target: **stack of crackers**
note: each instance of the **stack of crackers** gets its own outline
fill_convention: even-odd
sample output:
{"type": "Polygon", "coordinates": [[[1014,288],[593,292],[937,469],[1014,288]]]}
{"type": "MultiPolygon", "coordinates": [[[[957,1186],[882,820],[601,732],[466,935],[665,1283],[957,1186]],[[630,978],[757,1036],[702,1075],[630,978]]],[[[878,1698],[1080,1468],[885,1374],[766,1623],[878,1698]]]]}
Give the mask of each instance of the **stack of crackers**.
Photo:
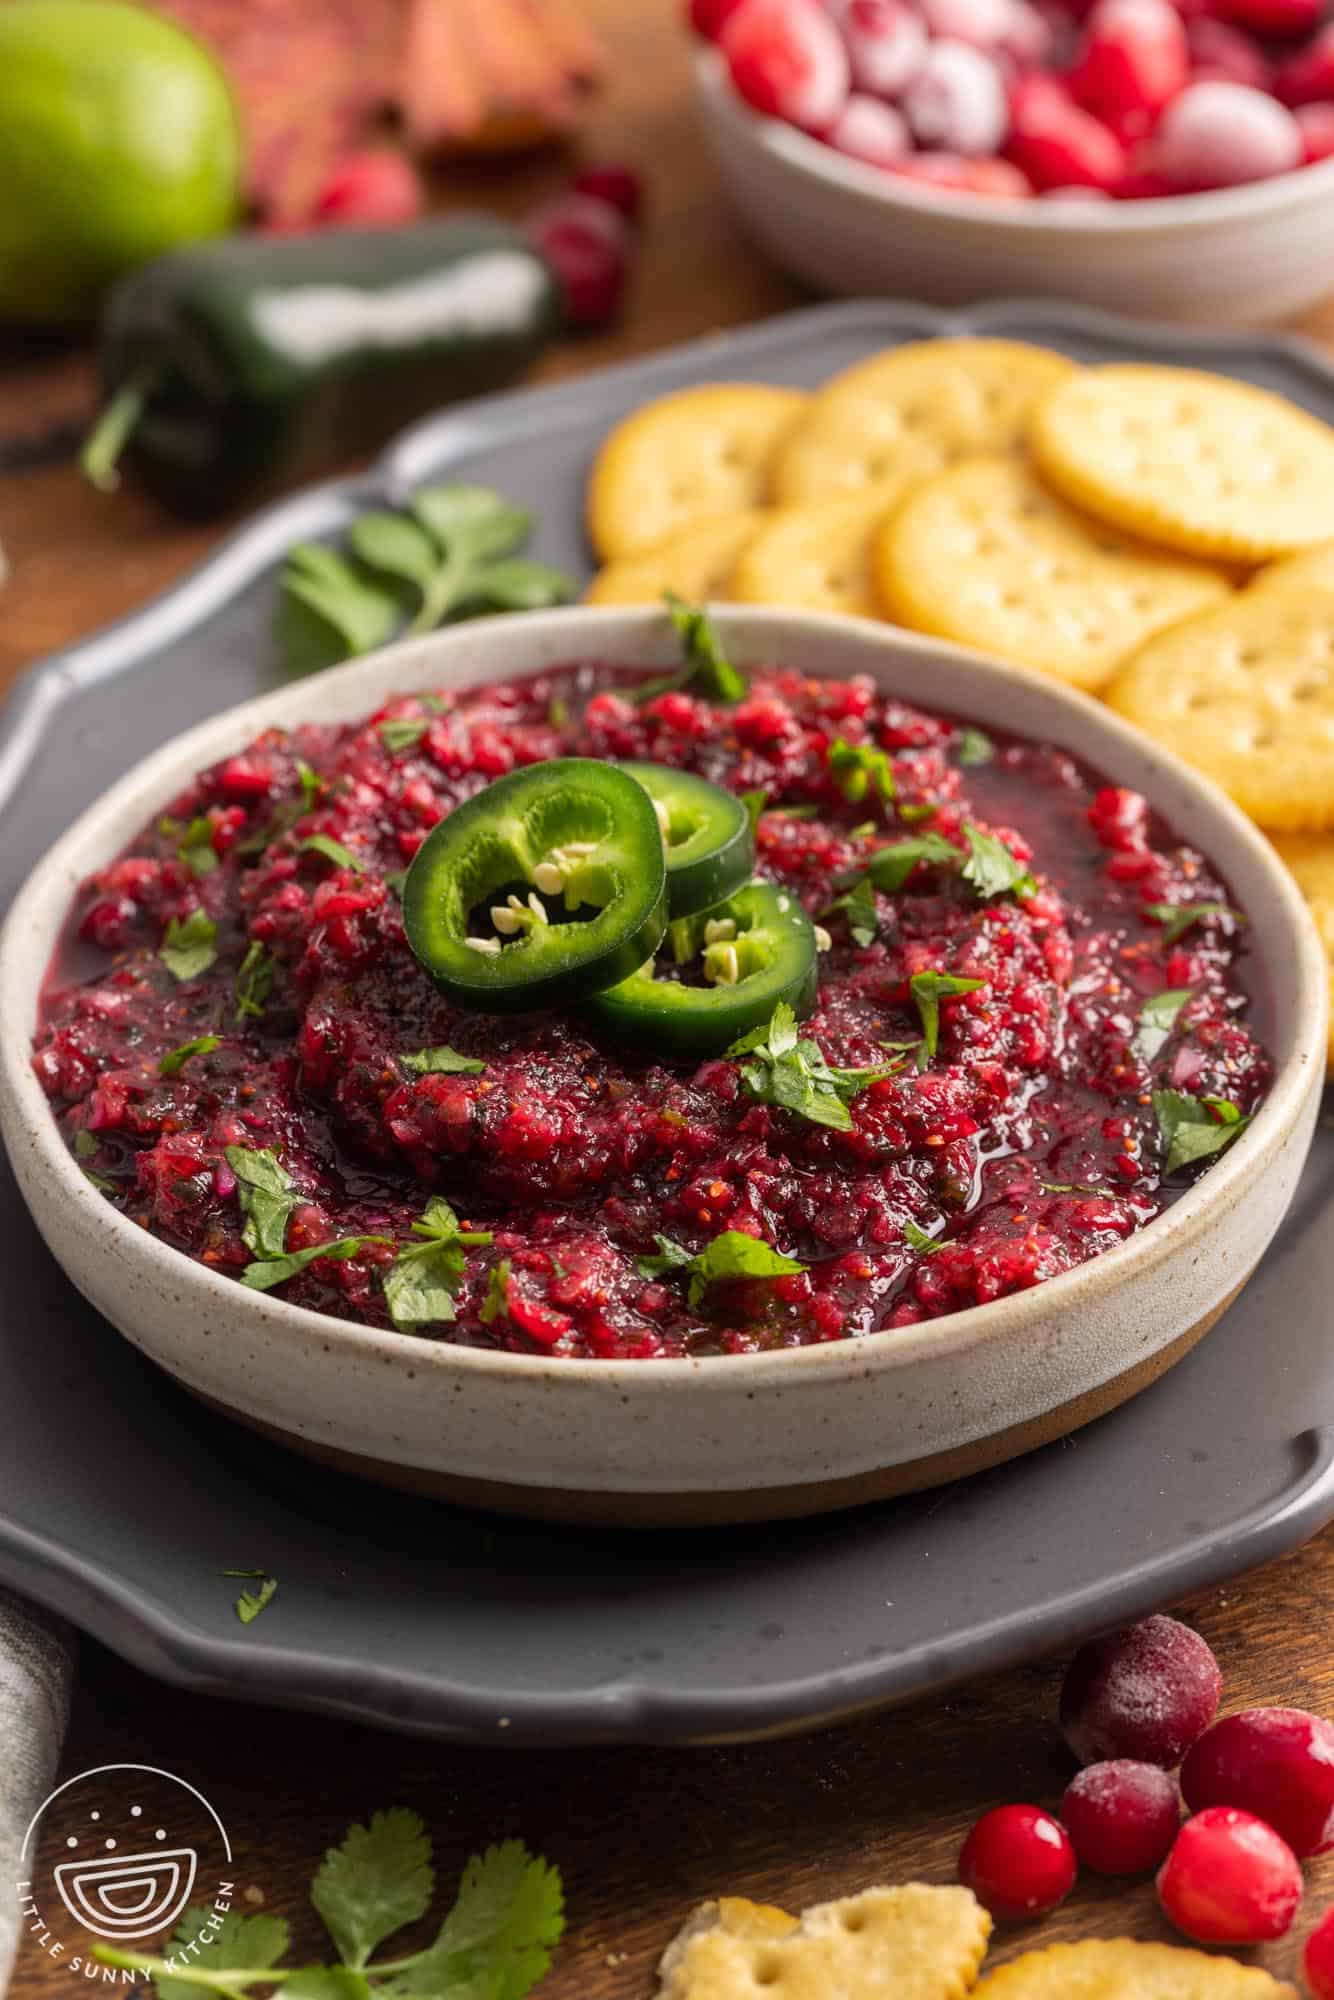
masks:
{"type": "Polygon", "coordinates": [[[1051,351],[997,339],[913,342],[869,357],[812,395],[766,384],[726,383],[687,389],[645,406],[614,429],[596,457],[588,495],[589,536],[603,565],[587,594],[596,603],[653,602],[669,589],[691,599],[762,603],[877,618],[1018,663],[1098,696],[1223,786],[1272,838],[1311,904],[1334,972],[1334,429],[1274,393],[1204,371],[1130,363],[1081,368],[1051,351]]]}
{"type": "Polygon", "coordinates": [[[808,1909],[799,1920],[776,1908],[729,1897],[700,1906],[668,1948],[660,1965],[658,2000],[752,2000],[766,1990],[782,2000],[960,2000],[973,1993],[977,2000],[1298,2000],[1294,1990],[1261,1970],[1201,1952],[1121,1940],[1063,1944],[1027,1953],[977,1983],[991,1928],[990,1918],[967,1889],[910,1884],[876,1889],[808,1909]]]}

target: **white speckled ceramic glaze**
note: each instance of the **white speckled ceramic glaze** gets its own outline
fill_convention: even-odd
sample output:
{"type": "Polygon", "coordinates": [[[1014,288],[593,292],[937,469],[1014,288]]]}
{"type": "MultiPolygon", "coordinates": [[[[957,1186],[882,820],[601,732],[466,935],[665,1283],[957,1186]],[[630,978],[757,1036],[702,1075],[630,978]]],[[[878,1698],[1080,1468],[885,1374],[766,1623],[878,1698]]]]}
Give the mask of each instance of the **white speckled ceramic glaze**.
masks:
{"type": "Polygon", "coordinates": [[[359,718],[393,691],[476,683],[593,656],[664,668],[678,656],[672,629],[656,610],[575,609],[478,623],[405,644],[232,709],[157,750],[78,818],[26,882],[0,938],[0,1122],[21,1186],[44,1237],[79,1289],[129,1339],[194,1391],[309,1448],[374,1463],[375,1476],[484,1494],[535,1512],[561,1511],[564,1495],[584,1513],[660,1517],[669,1495],[708,1518],[814,1509],[885,1490],[886,1467],[901,1486],[987,1459],[985,1440],[1012,1433],[1011,1451],[1072,1425],[1154,1375],[1246,1280],[1284,1215],[1308,1147],[1324,1072],[1326,978],[1323,958],[1304,904],[1264,840],[1222,795],[1090,700],[1040,678],[867,622],[771,611],[721,610],[717,619],[730,652],[742,665],[779,660],[819,675],[871,674],[883,688],[981,723],[1055,741],[1142,791],[1219,865],[1252,920],[1247,940],[1271,980],[1276,1085],[1250,1129],[1173,1209],[1127,1243],[1042,1287],[900,1332],[764,1356],[627,1363],[564,1361],[474,1351],[332,1319],[243,1288],[161,1243],[126,1219],[89,1185],[63,1143],[28,1060],[40,986],[73,894],[203,767],[242,747],[266,726],[359,718]]]}
{"type": "Polygon", "coordinates": [[[695,59],[697,93],[709,138],[739,214],[757,240],[787,270],[825,294],[909,298],[950,306],[991,298],[1055,297],[1125,314],[1218,327],[1280,320],[1326,297],[1334,280],[1334,160],[1261,182],[1195,195],[1125,202],[1080,198],[1007,201],[963,194],[943,196],[838,153],[791,126],[757,116],[736,96],[717,51],[702,47],[695,59]]]}

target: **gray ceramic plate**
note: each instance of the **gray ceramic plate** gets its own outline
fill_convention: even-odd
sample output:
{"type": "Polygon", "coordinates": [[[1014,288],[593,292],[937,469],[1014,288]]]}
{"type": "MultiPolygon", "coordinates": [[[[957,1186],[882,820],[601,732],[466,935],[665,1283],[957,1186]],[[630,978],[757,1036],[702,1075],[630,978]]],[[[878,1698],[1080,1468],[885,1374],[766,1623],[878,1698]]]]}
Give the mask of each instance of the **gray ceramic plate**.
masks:
{"type": "MultiPolygon", "coordinates": [[[[1334,1362],[1326,1332],[1334,1250],[1321,1223],[1334,1170],[1334,1132],[1319,1136],[1296,1205],[1256,1279],[1208,1341],[1151,1392],[1062,1444],[960,1486],[829,1521],[648,1540],[503,1523],[380,1495],[315,1471],[203,1414],[83,1305],[41,1246],[6,1168],[0,1179],[0,1237],[7,1253],[0,1344],[0,1577],[70,1616],[150,1671],[203,1689],[360,1716],[425,1733],[482,1740],[705,1739],[812,1725],[1066,1644],[1097,1626],[1203,1587],[1300,1541],[1334,1515],[1334,1362]],[[264,1566],[281,1580],[263,1620],[242,1630],[222,1568],[264,1566]]],[[[367,480],[320,488],[265,514],[184,585],[135,618],[35,670],[12,701],[0,741],[0,901],[80,806],[159,740],[272,684],[266,639],[274,562],[294,539],[335,530],[358,507],[441,476],[477,479],[525,496],[542,512],[541,555],[583,571],[578,522],[587,460],[610,419],[663,389],[727,375],[811,384],[886,342],[941,330],[1004,331],[1092,360],[1127,355],[1200,362],[1263,382],[1334,419],[1334,378],[1314,351],[1293,343],[1159,333],[1039,306],[996,308],[947,320],[912,307],[825,307],[559,388],[469,406],[408,433],[367,480]]]]}

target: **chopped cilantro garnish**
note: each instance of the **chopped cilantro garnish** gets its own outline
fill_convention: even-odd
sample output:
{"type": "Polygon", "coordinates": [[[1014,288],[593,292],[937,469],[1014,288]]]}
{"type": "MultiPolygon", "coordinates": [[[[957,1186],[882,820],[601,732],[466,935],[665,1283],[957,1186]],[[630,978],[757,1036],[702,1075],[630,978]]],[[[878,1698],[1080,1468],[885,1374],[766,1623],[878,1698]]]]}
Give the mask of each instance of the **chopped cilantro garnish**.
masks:
{"type": "Polygon", "coordinates": [[[1038,1186],[1045,1192],[1064,1194],[1068,1193],[1112,1199],[1116,1198],[1115,1191],[1095,1184],[1079,1183],[1053,1183],[1046,1181],[1039,1181],[1038,1186]]]}
{"type": "Polygon", "coordinates": [[[1152,1093],[1152,1101],[1166,1155],[1163,1172],[1169,1176],[1184,1167],[1223,1151],[1251,1122],[1230,1100],[1214,1096],[1196,1098],[1174,1090],[1157,1090],[1152,1093]]]}
{"type": "Polygon", "coordinates": [[[908,983],[923,1026],[923,1049],[925,1061],[933,1059],[937,1051],[939,1031],[939,1003],[941,999],[971,992],[987,984],[984,979],[959,977],[932,970],[913,975],[908,983]]]}
{"type": "Polygon", "coordinates": [[[565,695],[558,692],[549,697],[547,720],[548,726],[554,730],[564,729],[568,725],[570,718],[570,704],[565,695]]]}
{"type": "Polygon", "coordinates": [[[958,741],[957,754],[960,765],[966,767],[981,765],[992,760],[995,754],[995,745],[983,731],[969,725],[961,731],[958,741]]]}
{"type": "Polygon", "coordinates": [[[362,865],[351,851],[341,843],[325,834],[317,833],[300,842],[299,853],[313,852],[319,854],[341,868],[362,872],[362,865]]]}
{"type": "Polygon", "coordinates": [[[1035,878],[1002,841],[969,822],[964,822],[962,829],[969,846],[969,854],[961,869],[962,876],[975,890],[979,898],[984,901],[1009,893],[1021,898],[1033,895],[1038,887],[1035,878]]]}
{"type": "Polygon", "coordinates": [[[1139,1025],[1130,1045],[1133,1053],[1147,1064],[1154,1059],[1169,1040],[1178,1017],[1192,996],[1190,989],[1169,989],[1152,996],[1143,1003],[1138,1017],[1139,1025]]]}
{"type": "Polygon", "coordinates": [[[76,1157],[85,1159],[95,1156],[99,1150],[99,1143],[94,1134],[85,1127],[80,1127],[75,1133],[72,1144],[72,1149],[76,1157]]]}
{"type": "Polygon", "coordinates": [[[739,795],[742,803],[745,807],[749,818],[752,834],[757,828],[759,820],[767,806],[769,795],[766,789],[753,789],[744,791],[739,795]]]}
{"type": "Polygon", "coordinates": [[[220,1045],[220,1038],[213,1035],[205,1035],[180,1045],[162,1057],[158,1065],[160,1077],[169,1078],[177,1076],[192,1057],[210,1052],[220,1045]]]}
{"type": "Polygon", "coordinates": [[[366,1245],[388,1243],[390,1239],[379,1234],[345,1237],[273,1258],[250,1263],[242,1274],[242,1283],[253,1289],[266,1291],[285,1281],[318,1259],[325,1258],[335,1261],[345,1261],[360,1254],[366,1245]]]}
{"type": "Polygon", "coordinates": [[[266,1571],[255,1569],[230,1569],[220,1572],[224,1578],[259,1581],[260,1587],[256,1593],[244,1589],[238,1596],[235,1603],[236,1614],[241,1623],[248,1625],[254,1621],[272,1600],[278,1587],[278,1580],[266,1571]]]}
{"type": "Polygon", "coordinates": [[[903,824],[917,824],[933,817],[939,808],[935,802],[926,801],[914,804],[899,803],[898,815],[903,824]]]}
{"type": "Polygon", "coordinates": [[[887,894],[898,894],[918,864],[957,866],[963,858],[963,851],[936,832],[928,831],[879,848],[867,857],[867,872],[875,887],[887,894]]]}
{"type": "Polygon", "coordinates": [[[820,807],[812,802],[798,802],[765,808],[773,817],[797,821],[808,821],[819,817],[820,807]]]}
{"type": "Polygon", "coordinates": [[[1164,944],[1171,946],[1194,924],[1210,917],[1221,916],[1231,918],[1236,924],[1244,924],[1246,920],[1243,914],[1224,903],[1211,901],[1192,904],[1155,903],[1147,905],[1145,913],[1161,924],[1164,944]]]}
{"type": "Polygon", "coordinates": [[[492,1244],[493,1233],[464,1231],[455,1212],[442,1198],[433,1197],[411,1229],[421,1240],[402,1249],[383,1277],[385,1297],[395,1326],[403,1330],[425,1323],[455,1320],[455,1294],[464,1271],[467,1250],[492,1244]]]}
{"type": "Polygon", "coordinates": [[[891,803],[896,792],[891,759],[886,751],[874,745],[850,743],[840,736],[830,744],[827,755],[828,768],[844,798],[850,803],[860,804],[873,789],[882,804],[891,803]]]}
{"type": "Polygon", "coordinates": [[[284,1252],[288,1219],[302,1198],[290,1177],[272,1150],[229,1146],[224,1155],[238,1183],[238,1196],[244,1219],[242,1233],[242,1242],[260,1258],[280,1257],[284,1252]]]}
{"type": "Polygon", "coordinates": [[[317,802],[324,788],[324,781],[308,762],[298,757],[295,761],[295,767],[301,788],[303,812],[309,812],[317,802]]]}
{"type": "Polygon", "coordinates": [[[669,589],[663,595],[673,624],[683,643],[684,665],[674,673],[647,681],[634,690],[633,699],[641,705],[666,693],[681,691],[729,705],[743,700],[749,687],[745,676],[728,660],[714,625],[702,608],[690,605],[669,589]]]}
{"type": "Polygon", "coordinates": [[[159,955],[174,978],[181,982],[188,982],[202,975],[215,963],[217,956],[216,940],[217,926],[201,907],[192,911],[184,921],[174,917],[168,923],[159,955]]]}
{"type": "Polygon", "coordinates": [[[725,1053],[728,1059],[741,1059],[741,1077],[752,1100],[788,1110],[809,1121],[842,1131],[853,1128],[848,1105],[866,1087],[895,1073],[894,1063],[849,1069],[831,1068],[818,1044],[798,1037],[796,1016],[788,1002],[779,1002],[768,1022],[738,1039],[725,1053]]]}
{"type": "Polygon", "coordinates": [[[238,972],[235,987],[237,1020],[262,1017],[273,982],[275,963],[262,941],[251,940],[238,972]]]}
{"type": "Polygon", "coordinates": [[[745,1232],[731,1230],[717,1236],[695,1256],[665,1236],[655,1235],[660,1254],[635,1259],[641,1276],[652,1277],[675,1271],[689,1272],[688,1303],[693,1308],[701,1303],[711,1284],[721,1280],[752,1278],[769,1279],[802,1273],[809,1267],[774,1250],[768,1243],[745,1232]]]}
{"type": "Polygon", "coordinates": [[[909,1247],[925,1255],[932,1255],[945,1247],[944,1239],[937,1239],[922,1230],[913,1220],[907,1219],[903,1226],[903,1236],[909,1247]]]}
{"type": "Polygon", "coordinates": [[[214,823],[205,815],[194,818],[186,827],[177,849],[178,858],[199,878],[218,869],[219,859],[213,843],[214,823]]]}
{"type": "Polygon", "coordinates": [[[117,1192],[116,1184],[107,1178],[94,1172],[91,1168],[84,1166],[80,1170],[88,1181],[96,1190],[105,1194],[112,1195],[117,1192]]]}
{"type": "Polygon", "coordinates": [[[501,1260],[490,1271],[486,1296],[479,1310],[479,1317],[484,1324],[491,1324],[498,1316],[509,1316],[509,1287],[511,1275],[511,1266],[509,1260],[501,1260]]]}
{"type": "Polygon", "coordinates": [[[378,725],[378,732],[387,750],[392,754],[398,754],[418,744],[430,728],[430,719],[425,717],[413,718],[391,718],[378,725]]]}
{"type": "Polygon", "coordinates": [[[464,1055],[445,1045],[423,1049],[400,1057],[403,1066],[418,1074],[482,1074],[487,1067],[484,1060],[464,1055]]]}
{"type": "Polygon", "coordinates": [[[878,918],[874,890],[868,877],[864,874],[850,890],[836,898],[822,914],[826,917],[839,912],[845,915],[854,942],[864,948],[874,942],[878,927],[878,918]]]}

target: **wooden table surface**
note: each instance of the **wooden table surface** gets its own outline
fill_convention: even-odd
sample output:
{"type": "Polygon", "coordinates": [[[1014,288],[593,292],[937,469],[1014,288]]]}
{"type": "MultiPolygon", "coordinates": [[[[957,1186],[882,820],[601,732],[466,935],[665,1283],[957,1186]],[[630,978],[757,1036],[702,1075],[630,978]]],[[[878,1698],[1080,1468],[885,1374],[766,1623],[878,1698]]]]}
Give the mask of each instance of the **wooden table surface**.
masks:
{"type": "MultiPolygon", "coordinates": [[[[293,1922],[296,1951],[316,1954],[322,1940],[304,1891],[321,1854],[350,1821],[397,1802],[416,1807],[431,1826],[442,1880],[450,1880],[470,1851],[512,1834],[560,1863],[566,1882],[571,1923],[543,2000],[646,2000],[658,1952],[694,1902],[722,1890],[800,1907],[882,1880],[951,1881],[958,1844],[971,1821],[990,1805],[1021,1798],[1055,1805],[1072,1767],[1053,1725],[1060,1662],[1039,1664],[827,1734],[774,1744],[706,1750],[608,1749],[545,1753],[454,1750],[301,1715],[236,1707],[162,1688],[86,1641],[61,1777],[113,1762],[149,1762],[188,1779],[213,1802],[235,1840],[240,1883],[293,1922]]],[[[542,371],[551,378],[787,308],[801,295],[748,248],[731,222],[693,128],[677,0],[588,0],[614,51],[614,78],[589,122],[587,152],[640,162],[651,181],[652,209],[627,320],[614,334],[562,349],[542,371]]],[[[227,523],[185,528],[128,490],[110,500],[91,495],[64,462],[0,476],[0,534],[13,566],[0,617],[0,686],[39,655],[138,605],[202,556],[227,523]]],[[[1300,1552],[1183,1607],[1221,1657],[1230,1707],[1269,1702],[1334,1711],[1334,1528],[1300,1552]]],[[[86,354],[10,356],[0,376],[0,443],[11,445],[86,416],[92,375],[86,354]]],[[[1000,1930],[992,1962],[1044,1943],[1089,1936],[1168,1937],[1149,1887],[1084,1880],[1059,1914],[1037,1927],[1000,1930]]],[[[522,214],[561,183],[568,164],[550,157],[447,176],[441,196],[522,214]]],[[[1298,1942],[1334,1891],[1334,1856],[1312,1868],[1306,1909],[1291,1939],[1258,1956],[1277,1973],[1295,1974],[1298,1942]]],[[[49,2000],[75,1981],[32,1946],[24,1946],[13,1991],[24,2000],[49,2000]]],[[[47,1821],[44,1863],[58,1859],[70,1830],[57,1810],[47,1821]]],[[[1334,303],[1304,325],[1334,343],[1334,303]]]]}

